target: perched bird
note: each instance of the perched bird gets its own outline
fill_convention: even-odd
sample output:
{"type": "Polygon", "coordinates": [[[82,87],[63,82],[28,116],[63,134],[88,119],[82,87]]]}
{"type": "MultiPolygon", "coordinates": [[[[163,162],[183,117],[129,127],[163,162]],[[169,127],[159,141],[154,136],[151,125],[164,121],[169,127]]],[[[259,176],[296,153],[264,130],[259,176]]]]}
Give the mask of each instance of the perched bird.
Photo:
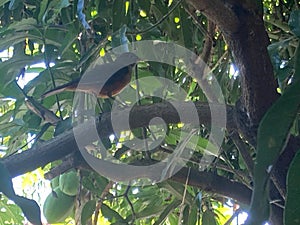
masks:
{"type": "Polygon", "coordinates": [[[139,60],[139,59],[135,54],[130,52],[126,52],[117,57],[114,62],[97,65],[92,68],[87,70],[83,77],[78,78],[70,82],[63,85],[57,87],[45,93],[41,96],[43,98],[66,91],[76,91],[88,93],[93,94],[101,98],[107,98],[112,97],[116,95],[121,92],[130,81],[133,68],[139,60]]]}

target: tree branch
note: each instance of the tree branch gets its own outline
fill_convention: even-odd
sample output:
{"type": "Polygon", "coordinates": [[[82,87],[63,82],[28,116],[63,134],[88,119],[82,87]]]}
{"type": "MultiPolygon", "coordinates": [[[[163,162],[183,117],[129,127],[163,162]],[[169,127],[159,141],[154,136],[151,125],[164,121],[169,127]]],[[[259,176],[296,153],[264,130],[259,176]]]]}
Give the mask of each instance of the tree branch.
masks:
{"type": "MultiPolygon", "coordinates": [[[[234,181],[228,180],[228,179],[211,172],[202,172],[192,169],[191,168],[188,184],[195,187],[201,188],[201,190],[213,193],[217,193],[224,196],[234,199],[241,203],[248,205],[250,204],[251,196],[252,192],[249,188],[244,185],[234,181]]],[[[176,174],[170,179],[184,184],[186,180],[186,177],[188,173],[188,168],[183,168],[176,174]]]]}
{"type": "MultiPolygon", "coordinates": [[[[162,118],[166,124],[183,122],[184,123],[195,123],[188,115],[192,110],[190,108],[191,106],[185,102],[174,103],[177,107],[184,108],[186,113],[185,120],[181,121],[174,107],[170,107],[170,103],[159,103],[151,105],[136,106],[131,109],[125,109],[121,111],[110,113],[103,113],[100,118],[88,121],[75,127],[71,130],[67,131],[60,135],[48,141],[42,143],[38,143],[30,149],[17,154],[6,157],[1,160],[8,169],[13,177],[20,175],[33,170],[39,167],[43,167],[50,162],[60,159],[79,149],[74,134],[74,129],[81,138],[80,141],[88,144],[92,141],[96,140],[100,137],[107,137],[112,134],[127,129],[127,123],[129,122],[124,119],[124,114],[130,114],[130,128],[132,129],[149,125],[149,121],[156,117],[162,118]],[[118,130],[113,130],[111,119],[112,118],[118,121],[118,130]],[[91,133],[91,128],[96,125],[98,131],[99,137],[97,137],[91,133]]],[[[195,102],[195,106],[197,110],[200,123],[210,127],[211,119],[211,113],[208,103],[195,102]]],[[[227,125],[230,129],[234,129],[235,125],[233,118],[234,107],[227,106],[227,125]]]]}
{"type": "MultiPolygon", "coordinates": [[[[229,0],[224,1],[212,0],[187,0],[188,3],[201,12],[214,22],[222,32],[232,52],[241,75],[241,87],[242,91],[241,104],[241,111],[244,111],[248,121],[239,118],[240,128],[241,131],[248,140],[256,136],[257,128],[262,117],[278,96],[276,92],[277,84],[273,74],[273,70],[267,49],[269,42],[268,36],[265,30],[263,19],[258,6],[249,4],[249,1],[229,0]]],[[[251,143],[255,145],[255,140],[251,143]]]]}
{"type": "MultiPolygon", "coordinates": [[[[73,130],[70,130],[46,142],[37,145],[30,149],[15,155],[12,155],[1,160],[8,169],[13,177],[20,175],[46,165],[50,162],[60,159],[78,150],[78,148],[73,130]]],[[[205,191],[212,192],[235,199],[240,202],[246,204],[250,203],[251,190],[244,185],[227,179],[214,173],[208,172],[202,172],[192,169],[190,174],[189,185],[198,187],[205,191]]],[[[176,123],[180,122],[175,109],[168,104],[164,103],[159,103],[154,105],[144,106],[135,106],[131,111],[132,117],[136,119],[130,125],[134,128],[146,125],[147,121],[154,117],[159,116],[164,119],[166,123],[176,123]]],[[[81,141],[88,143],[96,137],[90,135],[91,126],[96,122],[100,136],[109,136],[112,132],[111,128],[110,113],[104,113],[101,118],[94,121],[89,121],[74,128],[82,135],[81,141]]],[[[210,112],[208,103],[195,103],[201,123],[208,125],[210,122],[210,112]]],[[[117,172],[119,164],[111,164],[107,166],[113,166],[113,169],[108,171],[114,174],[116,179],[133,179],[135,174],[123,172],[117,172]]],[[[188,169],[184,167],[170,179],[181,183],[185,183],[188,169]]],[[[160,174],[156,174],[150,171],[144,170],[144,177],[154,178],[159,178],[160,174]]],[[[232,119],[231,120],[233,107],[228,107],[228,126],[233,128],[232,119]]],[[[124,110],[114,115],[121,118],[123,116],[124,110]]],[[[187,107],[187,111],[189,110],[185,102],[180,102],[181,107],[187,107]]],[[[108,162],[101,160],[101,164],[105,166],[108,162]]],[[[194,123],[188,120],[184,123],[194,123]]],[[[121,129],[125,124],[119,124],[121,129]]]]}
{"type": "MultiPolygon", "coordinates": [[[[173,175],[170,179],[179,183],[185,184],[187,179],[186,178],[189,173],[188,185],[199,188],[203,191],[213,193],[226,197],[231,198],[243,204],[249,205],[251,198],[252,190],[245,185],[235,181],[230,180],[224,177],[220,176],[213,172],[201,171],[196,170],[191,168],[183,167],[177,173],[173,175]]],[[[158,163],[153,161],[139,160],[134,162],[131,166],[141,166],[140,169],[134,170],[124,171],[124,167],[117,164],[113,164],[100,159],[98,159],[99,164],[101,164],[103,173],[110,177],[114,177],[116,180],[123,181],[130,180],[141,176],[149,178],[153,180],[160,180],[161,174],[154,171],[160,171],[166,165],[159,165],[152,171],[149,166],[144,169],[144,166],[148,164],[158,163]]],[[[92,169],[83,159],[81,156],[77,158],[77,165],[82,169],[92,169]]]]}
{"type": "MultiPolygon", "coordinates": [[[[241,87],[242,93],[240,101],[238,101],[236,118],[240,133],[254,146],[256,146],[256,137],[259,124],[265,113],[279,96],[276,91],[277,85],[273,72],[273,68],[268,53],[267,47],[269,44],[269,39],[266,31],[264,25],[261,8],[255,3],[259,1],[224,0],[226,1],[210,0],[187,0],[195,9],[200,11],[216,24],[223,34],[225,39],[231,50],[237,66],[241,75],[241,87]]],[[[272,215],[274,224],[282,224],[282,218],[276,218],[272,215]]],[[[285,182],[281,184],[276,186],[284,186],[285,182]]]]}

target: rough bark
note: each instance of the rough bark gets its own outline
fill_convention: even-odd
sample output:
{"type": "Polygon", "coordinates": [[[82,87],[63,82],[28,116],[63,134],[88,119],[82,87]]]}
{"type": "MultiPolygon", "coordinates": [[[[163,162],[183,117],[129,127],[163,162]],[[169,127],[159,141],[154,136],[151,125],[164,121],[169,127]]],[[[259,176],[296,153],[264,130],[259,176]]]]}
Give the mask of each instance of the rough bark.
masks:
{"type": "Polygon", "coordinates": [[[242,94],[240,102],[241,103],[238,107],[240,117],[238,121],[240,125],[241,132],[255,145],[255,140],[258,124],[267,110],[278,97],[276,92],[277,84],[274,77],[272,65],[268,54],[267,47],[269,44],[268,36],[265,30],[263,19],[256,5],[250,5],[243,1],[233,0],[222,1],[214,0],[187,0],[187,3],[191,4],[195,9],[200,11],[216,24],[223,34],[225,39],[229,46],[239,70],[241,77],[241,86],[242,94]]]}
{"type": "MultiPolygon", "coordinates": [[[[32,148],[21,153],[9,156],[1,160],[7,167],[13,177],[20,175],[33,170],[39,167],[43,167],[48,163],[62,158],[67,155],[79,149],[74,135],[73,130],[69,130],[58,136],[50,140],[43,143],[38,143],[32,148]]],[[[127,125],[127,121],[124,121],[124,114],[130,113],[131,122],[130,125],[131,129],[148,125],[152,118],[159,117],[163,119],[166,124],[182,122],[187,123],[192,123],[196,122],[188,120],[193,117],[186,116],[186,121],[181,121],[175,109],[167,103],[157,103],[157,104],[141,106],[136,106],[131,109],[125,109],[114,113],[114,119],[121,122],[118,125],[118,129],[121,130],[126,129],[127,125]]],[[[98,138],[91,134],[91,128],[95,123],[100,137],[107,137],[118,130],[113,130],[111,122],[111,113],[103,113],[101,117],[73,128],[78,130],[82,141],[87,143],[98,138]]],[[[195,106],[197,110],[200,123],[209,126],[211,122],[211,114],[209,106],[207,103],[196,102],[195,106]]],[[[233,130],[235,126],[233,118],[233,107],[229,106],[227,108],[227,127],[233,130]]],[[[184,102],[177,102],[178,107],[184,108],[187,113],[191,111],[188,104],[184,102]]]]}
{"type": "MultiPolygon", "coordinates": [[[[256,146],[256,136],[259,123],[266,112],[278,97],[276,92],[277,84],[274,77],[271,63],[267,49],[269,42],[268,36],[265,29],[260,7],[254,3],[259,1],[250,1],[228,0],[223,1],[213,0],[187,0],[188,3],[208,17],[208,19],[213,21],[222,32],[225,39],[228,44],[240,73],[241,77],[241,85],[242,95],[236,106],[237,110],[236,118],[239,129],[239,133],[243,135],[253,146],[256,146]]],[[[274,224],[282,224],[282,211],[274,206],[272,211],[274,212],[271,219],[274,224]]],[[[281,183],[276,185],[280,187],[285,185],[282,178],[277,178],[274,174],[275,180],[281,183]]],[[[277,192],[277,189],[271,191],[277,192]]]]}
{"type": "MultiPolygon", "coordinates": [[[[73,130],[70,130],[50,140],[40,144],[38,144],[28,150],[15,155],[12,155],[1,160],[1,161],[8,169],[12,177],[14,177],[44,166],[53,161],[64,158],[66,156],[79,151],[74,134],[73,130]]],[[[203,172],[191,169],[190,174],[189,185],[201,188],[204,191],[215,193],[231,198],[235,199],[239,202],[245,204],[249,204],[251,197],[251,190],[246,186],[240,183],[228,179],[211,172],[203,172]]],[[[164,118],[166,123],[178,123],[179,119],[176,115],[176,110],[170,108],[168,104],[163,104],[159,103],[154,105],[144,106],[137,106],[131,111],[132,115],[135,119],[132,124],[132,128],[146,126],[145,121],[150,121],[151,118],[158,116],[164,118]]],[[[95,123],[99,129],[98,130],[100,136],[107,136],[112,133],[109,113],[104,113],[101,118],[94,121],[90,121],[82,125],[76,127],[82,136],[82,140],[88,143],[94,140],[94,135],[90,135],[91,126],[95,123]]],[[[196,105],[201,123],[208,125],[210,122],[210,114],[209,105],[206,103],[198,103],[196,105]]],[[[186,177],[188,172],[188,168],[182,168],[179,172],[174,175],[171,179],[177,182],[184,183],[186,182],[186,177]]],[[[118,165],[114,165],[112,172],[117,175],[116,179],[125,180],[130,178],[133,174],[119,173],[114,173],[117,169],[118,165]]],[[[229,127],[233,126],[231,117],[233,108],[228,106],[228,111],[229,119],[227,124],[229,127]]],[[[146,177],[150,177],[154,174],[148,171],[144,171],[146,177]]],[[[83,161],[81,161],[81,167],[86,168],[89,166],[83,161]]],[[[122,117],[124,113],[120,112],[117,116],[122,117]]],[[[186,103],[182,102],[180,106],[184,107],[186,103]]],[[[192,123],[195,121],[184,121],[192,123]]],[[[122,124],[120,124],[120,129],[122,129],[122,124]]]]}

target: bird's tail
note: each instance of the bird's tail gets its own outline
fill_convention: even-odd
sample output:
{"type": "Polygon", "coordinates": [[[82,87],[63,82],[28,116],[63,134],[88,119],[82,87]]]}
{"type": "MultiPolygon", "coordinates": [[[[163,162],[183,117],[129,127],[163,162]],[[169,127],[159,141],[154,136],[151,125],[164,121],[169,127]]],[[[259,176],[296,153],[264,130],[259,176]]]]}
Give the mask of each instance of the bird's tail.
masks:
{"type": "Polygon", "coordinates": [[[43,99],[50,96],[61,93],[62,92],[68,90],[68,89],[70,86],[70,84],[68,83],[57,87],[53,89],[48,91],[41,95],[42,100],[43,99]]]}

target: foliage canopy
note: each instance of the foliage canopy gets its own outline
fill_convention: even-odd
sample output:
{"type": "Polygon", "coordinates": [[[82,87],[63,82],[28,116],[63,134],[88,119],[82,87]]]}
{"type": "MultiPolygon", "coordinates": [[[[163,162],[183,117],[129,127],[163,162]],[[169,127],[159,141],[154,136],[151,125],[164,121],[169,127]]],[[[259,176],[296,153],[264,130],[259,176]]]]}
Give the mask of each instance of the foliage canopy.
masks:
{"type": "MultiPolygon", "coordinates": [[[[1,148],[0,181],[1,201],[0,224],[21,224],[25,216],[31,223],[40,224],[38,205],[32,200],[16,195],[10,178],[42,167],[42,174],[51,179],[75,167],[80,183],[73,211],[66,220],[74,219],[77,224],[201,224],[206,225],[229,224],[236,215],[242,211],[250,212],[247,224],[263,224],[266,220],[275,225],[299,225],[300,218],[298,161],[300,156],[297,152],[300,146],[299,136],[300,76],[300,5],[298,1],[290,0],[238,1],[197,0],[176,1],[154,0],[150,1],[134,0],[127,1],[87,0],[70,1],[66,0],[0,0],[0,49],[1,53],[0,74],[0,132],[1,148]],[[132,83],[122,96],[115,99],[98,99],[96,112],[101,117],[97,123],[102,144],[101,150],[96,143],[90,151],[103,160],[110,155],[126,164],[144,165],[165,159],[178,148],[183,152],[193,150],[191,157],[178,156],[166,162],[169,169],[176,160],[184,162],[184,167],[170,179],[151,185],[143,185],[143,180],[134,180],[130,185],[110,180],[91,170],[81,157],[72,134],[73,121],[74,93],[65,92],[42,99],[41,95],[51,89],[82,76],[96,60],[111,62],[116,54],[106,54],[124,42],[134,43],[145,40],[157,40],[180,45],[198,55],[211,68],[207,76],[198,69],[198,76],[192,77],[184,71],[186,64],[174,56],[175,66],[152,61],[139,62],[134,78],[154,77],[155,82],[142,84],[132,83]],[[217,155],[215,150],[218,146],[210,140],[210,116],[208,103],[213,99],[201,84],[212,85],[212,78],[209,74],[214,74],[223,94],[227,115],[227,125],[218,129],[225,131],[225,137],[217,155]],[[154,95],[140,98],[136,108],[132,131],[120,131],[120,137],[111,131],[108,122],[113,104],[117,104],[121,111],[126,109],[126,97],[142,96],[146,92],[154,95]],[[167,79],[187,93],[184,99],[195,103],[200,121],[200,126],[190,132],[194,121],[187,122],[190,130],[184,130],[185,123],[172,114],[168,101],[178,100],[178,104],[184,109],[186,103],[176,98],[176,88],[167,87],[159,78],[167,79]],[[166,133],[158,147],[152,150],[150,144],[160,137],[161,129],[145,125],[145,118],[149,115],[162,115],[166,122],[166,133]],[[152,140],[144,143],[142,149],[151,151],[134,151],[129,147],[134,137],[152,140]],[[206,153],[205,148],[214,159],[203,172],[199,170],[200,161],[206,153]],[[18,206],[10,203],[8,199],[13,200],[18,206]],[[163,98],[154,97],[158,92],[163,98]],[[184,140],[189,140],[189,144],[183,145],[184,140]]],[[[94,98],[86,94],[83,111],[88,112],[94,98]]],[[[116,176],[116,181],[124,176],[125,172],[116,176]]]]}

